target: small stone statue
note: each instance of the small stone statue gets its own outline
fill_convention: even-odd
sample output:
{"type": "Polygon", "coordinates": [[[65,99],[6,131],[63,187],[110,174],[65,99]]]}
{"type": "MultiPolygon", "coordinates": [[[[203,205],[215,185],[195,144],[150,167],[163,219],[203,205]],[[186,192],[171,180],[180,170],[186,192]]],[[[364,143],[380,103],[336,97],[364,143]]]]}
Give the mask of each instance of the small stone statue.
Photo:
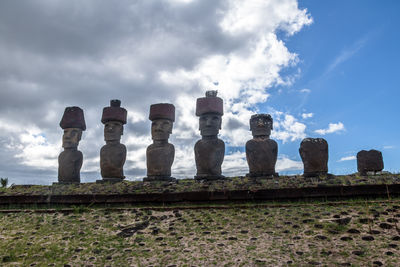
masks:
{"type": "Polygon", "coordinates": [[[154,143],[147,147],[146,153],[147,167],[147,178],[142,179],[145,181],[171,181],[176,179],[171,177],[171,167],[174,160],[175,150],[173,145],[168,142],[169,135],[172,133],[173,123],[175,120],[175,109],[174,105],[166,103],[161,103],[157,104],[150,105],[150,111],[149,118],[152,122],[151,129],[151,135],[154,143]]]}
{"type": "Polygon", "coordinates": [[[326,140],[322,138],[305,138],[301,143],[299,151],[304,165],[304,177],[317,177],[323,175],[327,175],[328,171],[328,144],[326,140]]]}
{"type": "Polygon", "coordinates": [[[123,171],[123,166],[126,159],[126,146],[120,143],[121,136],[123,135],[123,125],[126,124],[127,117],[127,113],[126,109],[120,107],[122,101],[118,100],[110,100],[110,107],[104,107],[101,121],[104,125],[104,137],[106,144],[101,148],[100,155],[100,160],[101,174],[104,181],[116,182],[121,181],[125,178],[123,171]]]}
{"type": "Polygon", "coordinates": [[[249,174],[246,176],[253,177],[268,177],[279,176],[275,171],[275,167],[277,159],[278,148],[277,143],[269,138],[273,127],[273,121],[272,117],[268,114],[257,114],[250,117],[250,130],[252,131],[253,139],[246,142],[246,156],[249,167],[249,174]]]}
{"type": "Polygon", "coordinates": [[[367,175],[367,172],[374,172],[374,173],[382,171],[384,167],[383,159],[382,154],[380,151],[372,149],[373,150],[365,151],[367,150],[362,150],[357,153],[357,164],[358,172],[362,175],[367,175]]]}
{"type": "Polygon", "coordinates": [[[58,169],[58,181],[60,184],[69,183],[80,183],[80,170],[82,166],[83,160],[83,156],[81,151],[77,150],[78,145],[82,135],[82,131],[86,130],[86,126],[84,118],[84,114],[82,109],[78,107],[67,107],[64,112],[63,116],[60,123],[60,127],[64,130],[62,146],[65,150],[59,154],[58,161],[59,166],[58,169]]]}
{"type": "Polygon", "coordinates": [[[225,146],[224,142],[217,137],[218,134],[221,127],[223,111],[223,100],[216,96],[218,91],[207,91],[205,97],[197,99],[196,108],[196,116],[199,116],[199,129],[202,137],[203,138],[196,143],[194,148],[197,173],[194,179],[205,180],[215,180],[225,178],[221,174],[221,166],[224,158],[225,146]]]}

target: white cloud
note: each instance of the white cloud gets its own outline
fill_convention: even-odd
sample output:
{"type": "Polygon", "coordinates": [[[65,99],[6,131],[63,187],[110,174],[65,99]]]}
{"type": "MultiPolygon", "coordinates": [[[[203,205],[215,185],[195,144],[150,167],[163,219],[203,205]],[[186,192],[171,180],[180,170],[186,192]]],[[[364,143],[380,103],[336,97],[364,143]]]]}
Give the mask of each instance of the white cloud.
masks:
{"type": "Polygon", "coordinates": [[[343,157],[339,160],[337,161],[340,162],[347,161],[356,160],[356,156],[345,156],[347,157],[343,157]]]}
{"type": "Polygon", "coordinates": [[[312,23],[312,18],[307,15],[307,10],[298,10],[298,6],[297,1],[266,1],[262,0],[248,1],[234,0],[236,1],[230,1],[230,7],[229,11],[224,18],[221,23],[222,28],[230,33],[235,34],[258,31],[270,31],[276,28],[281,28],[291,35],[300,30],[304,25],[308,25],[312,23]],[[264,14],[269,14],[267,19],[264,14]]]}
{"type": "Polygon", "coordinates": [[[327,129],[321,129],[315,130],[315,132],[321,135],[323,135],[340,131],[344,131],[345,129],[343,123],[339,122],[337,123],[329,123],[329,125],[327,129]]]}
{"type": "Polygon", "coordinates": [[[168,2],[175,4],[173,3],[182,4],[187,4],[192,2],[195,0],[168,0],[166,1],[170,1],[168,2]]]}
{"type": "MultiPolygon", "coordinates": [[[[243,176],[249,172],[249,170],[246,158],[246,153],[238,151],[231,154],[225,156],[224,161],[222,166],[223,174],[227,176],[243,176]]],[[[286,155],[278,155],[276,166],[276,172],[280,172],[297,171],[303,170],[303,165],[302,161],[296,161],[291,159],[286,155]]]]}
{"type": "Polygon", "coordinates": [[[274,84],[283,84],[284,80],[280,77],[279,72],[281,68],[297,63],[297,56],[289,52],[282,41],[278,40],[275,34],[269,33],[258,37],[258,39],[251,42],[239,51],[231,53],[227,55],[217,55],[204,58],[194,70],[188,71],[181,69],[173,73],[165,72],[159,73],[164,82],[173,81],[178,81],[190,86],[197,84],[202,88],[218,89],[219,95],[224,98],[228,113],[230,107],[235,99],[240,99],[245,105],[245,109],[258,103],[262,103],[266,101],[269,95],[265,90],[266,87],[270,87],[274,84]],[[218,82],[217,87],[214,82],[218,82]]]}
{"type": "Polygon", "coordinates": [[[299,91],[302,93],[311,93],[311,90],[306,88],[302,89],[299,91]]]}
{"type": "Polygon", "coordinates": [[[306,137],[305,131],[306,129],[306,125],[302,123],[298,122],[298,120],[292,115],[281,112],[273,112],[274,124],[273,126],[274,128],[270,137],[278,140],[282,140],[284,144],[289,141],[293,141],[300,140],[306,137]]]}
{"type": "Polygon", "coordinates": [[[384,146],[383,149],[394,149],[395,147],[396,146],[387,145],[389,146],[384,146]]]}
{"type": "Polygon", "coordinates": [[[301,115],[303,119],[312,118],[314,114],[312,113],[302,113],[301,115]]]}
{"type": "Polygon", "coordinates": [[[276,167],[276,171],[279,172],[290,171],[294,171],[303,170],[303,166],[304,168],[302,161],[298,161],[292,160],[286,155],[280,155],[277,161],[276,167]]]}
{"type": "Polygon", "coordinates": [[[352,57],[360,50],[361,50],[370,38],[373,33],[374,32],[371,32],[354,42],[351,46],[344,49],[340,52],[340,53],[332,62],[328,67],[324,74],[325,75],[332,71],[339,65],[350,59],[352,57]]]}
{"type": "Polygon", "coordinates": [[[223,164],[222,165],[222,169],[223,175],[228,176],[243,176],[247,173],[249,172],[245,152],[242,152],[238,151],[231,154],[225,155],[223,164]]]}
{"type": "Polygon", "coordinates": [[[21,143],[21,152],[14,157],[21,159],[23,164],[41,169],[50,168],[57,168],[58,166],[57,158],[59,154],[61,149],[49,144],[46,139],[42,134],[35,134],[31,132],[29,133],[24,133],[19,136],[21,143]]]}
{"type": "Polygon", "coordinates": [[[175,159],[172,168],[172,175],[176,178],[193,178],[196,173],[193,147],[189,145],[185,145],[177,146],[175,144],[175,159]]]}
{"type": "MultiPolygon", "coordinates": [[[[311,23],[312,19],[305,9],[299,9],[297,0],[199,1],[180,0],[154,1],[85,1],[84,8],[75,1],[54,1],[38,0],[33,3],[22,4],[17,1],[11,1],[3,4],[0,13],[0,55],[0,69],[3,74],[0,81],[0,149],[9,149],[0,162],[0,170],[10,170],[10,166],[3,162],[15,161],[13,169],[23,169],[31,172],[37,167],[46,170],[48,179],[54,179],[58,154],[61,149],[62,132],[58,125],[65,107],[78,105],[84,109],[87,129],[83,134],[79,147],[84,156],[82,172],[99,172],[99,151],[103,143],[103,126],[100,122],[102,108],[108,105],[110,99],[121,98],[122,104],[128,111],[128,120],[122,141],[129,148],[124,172],[142,177],[145,172],[145,148],[151,143],[148,116],[150,103],[169,102],[176,106],[176,120],[170,142],[175,145],[176,153],[173,171],[177,177],[193,176],[195,171],[193,151],[193,144],[200,138],[195,110],[196,98],[204,96],[204,92],[209,89],[217,89],[224,102],[223,128],[220,133],[227,146],[242,146],[251,136],[248,126],[250,116],[258,111],[258,105],[267,102],[270,95],[269,88],[275,85],[290,85],[293,79],[281,75],[283,69],[298,64],[298,55],[288,50],[284,42],[278,38],[277,32],[283,32],[289,37],[311,23]],[[14,17],[24,17],[24,22],[17,23],[14,17]],[[40,130],[28,132],[27,128],[40,130]]],[[[273,137],[284,142],[294,141],[305,137],[306,125],[301,123],[291,114],[283,113],[275,115],[273,137]]],[[[241,173],[247,166],[243,160],[243,155],[227,155],[225,166],[228,173],[241,173]]]]}

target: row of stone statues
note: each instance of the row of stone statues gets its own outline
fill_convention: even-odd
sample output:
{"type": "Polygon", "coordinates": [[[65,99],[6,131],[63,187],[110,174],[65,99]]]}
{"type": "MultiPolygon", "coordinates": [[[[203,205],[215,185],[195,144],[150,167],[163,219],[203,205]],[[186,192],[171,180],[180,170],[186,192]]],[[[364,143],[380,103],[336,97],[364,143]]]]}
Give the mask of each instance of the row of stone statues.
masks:
{"type": "MultiPolygon", "coordinates": [[[[120,107],[121,102],[118,100],[110,100],[110,107],[104,107],[101,121],[104,125],[104,137],[106,144],[100,149],[100,164],[102,181],[122,181],[125,177],[123,173],[123,168],[126,158],[126,147],[119,142],[123,133],[123,126],[127,120],[127,113],[126,109],[120,107]]],[[[63,145],[64,151],[60,153],[58,160],[59,165],[58,172],[58,183],[80,183],[80,171],[83,160],[82,153],[77,148],[82,135],[82,131],[86,130],[83,110],[78,107],[67,107],[60,123],[60,127],[64,130],[63,139],[63,145]]]]}
{"type": "MultiPolygon", "coordinates": [[[[202,138],[196,142],[194,149],[197,172],[194,178],[200,180],[215,180],[224,178],[221,174],[221,166],[224,160],[225,148],[224,142],[217,137],[221,128],[223,112],[223,100],[217,96],[217,91],[207,91],[205,97],[198,98],[196,104],[196,114],[199,118],[199,129],[202,138]]],[[[159,103],[150,106],[149,118],[152,122],[151,127],[152,144],[148,146],[146,151],[147,177],[143,181],[170,181],[175,179],[171,175],[171,167],[174,160],[175,150],[173,145],[167,142],[172,131],[175,115],[175,106],[167,103],[159,103]]],[[[126,148],[120,141],[123,131],[123,126],[127,121],[127,110],[122,108],[120,100],[111,100],[110,106],[104,108],[101,121],[104,125],[104,137],[106,144],[100,149],[100,164],[102,180],[97,182],[117,182],[124,180],[123,168],[126,157],[126,148]]],[[[250,118],[250,129],[254,138],[245,143],[246,156],[249,167],[248,177],[277,177],[275,166],[277,161],[278,149],[277,143],[269,137],[273,128],[273,118],[268,114],[256,114],[250,118]]],[[[67,107],[60,123],[60,127],[64,130],[63,143],[64,150],[59,156],[59,164],[58,179],[59,183],[80,183],[80,171],[82,164],[82,153],[77,148],[83,132],[86,128],[83,111],[78,107],[67,107]]],[[[299,152],[304,165],[304,177],[314,177],[328,174],[328,143],[323,138],[306,138],[301,142],[299,152]]],[[[364,175],[369,171],[381,171],[383,167],[382,153],[372,149],[371,151],[360,151],[357,155],[358,171],[364,175]]]]}

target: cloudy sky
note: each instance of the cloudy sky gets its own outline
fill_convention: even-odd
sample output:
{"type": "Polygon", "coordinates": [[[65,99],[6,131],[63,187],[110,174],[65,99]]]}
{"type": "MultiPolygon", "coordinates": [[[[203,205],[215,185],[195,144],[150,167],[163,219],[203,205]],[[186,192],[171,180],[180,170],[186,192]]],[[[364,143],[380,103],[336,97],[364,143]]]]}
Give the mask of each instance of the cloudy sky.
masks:
{"type": "Polygon", "coordinates": [[[109,105],[109,99],[120,99],[128,112],[128,120],[122,140],[128,150],[125,174],[129,180],[141,179],[146,173],[145,149],[151,143],[148,113],[150,104],[166,102],[176,105],[176,120],[170,142],[174,144],[176,152],[172,175],[176,177],[193,177],[195,170],[193,145],[200,138],[195,110],[195,99],[204,96],[206,90],[218,90],[218,95],[224,99],[223,127],[220,134],[227,147],[223,170],[224,175],[245,175],[248,171],[244,148],[245,142],[251,138],[248,119],[254,113],[270,113],[274,119],[273,139],[277,141],[279,147],[277,171],[282,174],[302,173],[302,165],[298,150],[301,140],[306,137],[324,137],[329,143],[329,171],[335,174],[356,172],[355,154],[360,150],[374,148],[382,151],[386,170],[399,172],[400,139],[398,117],[400,44],[398,32],[400,1],[339,0],[335,1],[257,0],[195,0],[81,1],[41,0],[29,1],[1,0],[0,5],[0,177],[8,177],[12,184],[48,184],[57,181],[57,158],[61,150],[62,129],[58,125],[66,106],[79,106],[84,110],[87,127],[79,147],[85,156],[81,176],[83,182],[99,180],[99,151],[103,143],[103,126],[100,121],[102,108],[109,105]]]}

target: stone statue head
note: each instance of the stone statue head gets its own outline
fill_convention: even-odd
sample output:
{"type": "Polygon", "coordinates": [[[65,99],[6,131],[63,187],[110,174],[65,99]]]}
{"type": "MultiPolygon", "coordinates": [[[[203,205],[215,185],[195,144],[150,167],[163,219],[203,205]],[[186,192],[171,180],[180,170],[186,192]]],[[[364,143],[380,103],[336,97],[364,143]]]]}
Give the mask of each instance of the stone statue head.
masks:
{"type": "Polygon", "coordinates": [[[122,135],[123,135],[123,126],[122,122],[118,121],[107,121],[104,125],[104,140],[107,141],[118,141],[120,140],[122,135]]]}
{"type": "Polygon", "coordinates": [[[373,149],[368,151],[364,150],[359,151],[356,156],[357,160],[357,166],[358,172],[362,174],[366,174],[369,171],[377,172],[378,171],[382,171],[384,167],[383,157],[381,152],[377,150],[373,149]]]}
{"type": "Polygon", "coordinates": [[[78,128],[65,128],[64,131],[62,142],[62,147],[65,148],[77,148],[78,145],[82,135],[82,129],[78,128]]]}
{"type": "Polygon", "coordinates": [[[328,144],[326,140],[322,138],[307,138],[303,139],[300,145],[300,149],[299,150],[301,158],[304,159],[311,156],[312,154],[315,158],[326,159],[324,158],[328,156],[328,144]]]}
{"type": "Polygon", "coordinates": [[[173,104],[165,103],[157,103],[159,104],[154,104],[150,106],[149,118],[152,122],[151,129],[152,139],[159,141],[164,140],[168,140],[170,134],[172,133],[173,123],[175,120],[175,108],[173,104]]]}
{"type": "Polygon", "coordinates": [[[196,115],[200,117],[199,120],[199,129],[202,136],[217,136],[221,127],[223,111],[223,100],[217,96],[217,91],[206,91],[206,97],[198,98],[196,104],[196,115]]]}
{"type": "Polygon", "coordinates": [[[172,133],[173,123],[171,120],[165,119],[157,119],[152,121],[151,130],[152,139],[155,140],[168,140],[170,134],[172,133]]]}
{"type": "Polygon", "coordinates": [[[302,140],[300,145],[299,152],[304,165],[304,173],[323,172],[327,173],[328,169],[328,144],[326,140],[322,138],[306,138],[302,140]]]}
{"type": "Polygon", "coordinates": [[[221,128],[222,120],[222,116],[216,113],[208,113],[201,115],[199,119],[199,129],[202,136],[213,136],[218,135],[219,131],[221,128]]]}
{"type": "Polygon", "coordinates": [[[123,133],[123,126],[127,121],[127,113],[126,109],[120,107],[122,101],[115,99],[110,101],[110,106],[103,109],[101,121],[104,125],[104,137],[105,141],[119,141],[123,133]]]}
{"type": "Polygon", "coordinates": [[[77,148],[82,136],[82,131],[86,130],[86,126],[84,116],[83,110],[78,107],[75,106],[71,107],[66,107],[63,116],[60,122],[60,126],[64,131],[62,142],[62,148],[77,148]]]}
{"type": "Polygon", "coordinates": [[[253,137],[257,136],[265,136],[269,137],[273,128],[273,121],[272,117],[268,114],[256,114],[251,116],[250,123],[250,129],[252,132],[253,137]]]}

